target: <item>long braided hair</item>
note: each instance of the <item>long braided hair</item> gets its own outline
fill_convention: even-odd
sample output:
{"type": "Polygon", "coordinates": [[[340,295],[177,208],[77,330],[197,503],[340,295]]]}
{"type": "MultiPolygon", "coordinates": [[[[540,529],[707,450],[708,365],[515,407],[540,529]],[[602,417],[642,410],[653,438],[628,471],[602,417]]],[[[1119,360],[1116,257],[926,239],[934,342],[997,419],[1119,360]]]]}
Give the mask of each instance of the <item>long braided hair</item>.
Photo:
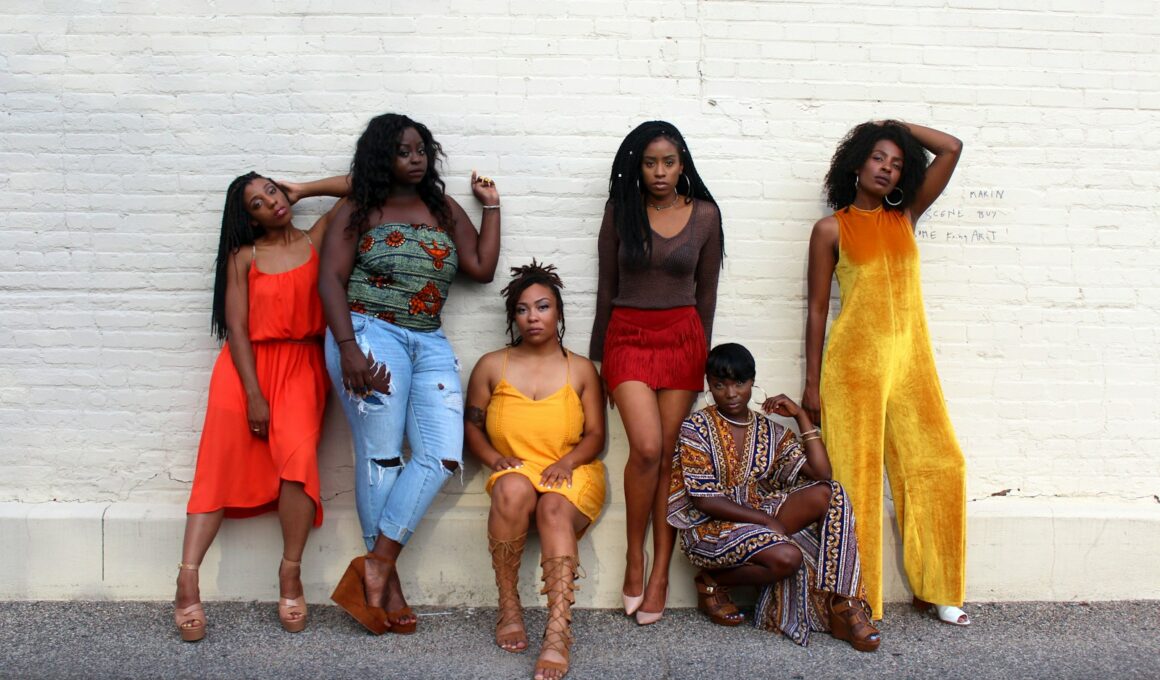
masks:
{"type": "MultiPolygon", "coordinates": [[[[643,153],[649,144],[659,138],[667,139],[678,149],[684,172],[684,182],[678,179],[676,190],[687,202],[695,198],[717,205],[697,171],[691,154],[684,139],[676,127],[666,121],[648,121],[639,125],[624,138],[614,158],[609,181],[609,198],[613,206],[613,218],[620,241],[626,249],[629,262],[639,266],[646,264],[651,256],[652,234],[643,198],[647,190],[640,182],[643,153]]],[[[720,238],[724,255],[724,234],[722,228],[720,238]]]]}
{"type": "Polygon", "coordinates": [[[445,184],[438,174],[437,164],[444,156],[441,146],[426,126],[402,114],[386,113],[373,118],[357,141],[355,153],[351,163],[351,191],[349,199],[354,207],[347,229],[358,231],[366,225],[370,213],[385,204],[394,181],[392,170],[400,141],[405,129],[414,128],[422,139],[429,161],[426,173],[416,188],[418,195],[442,227],[449,230],[454,226],[455,220],[445,198],[445,184]]]}
{"type": "Polygon", "coordinates": [[[513,279],[500,291],[505,301],[507,324],[507,331],[511,340],[509,346],[518,346],[524,338],[517,336],[514,328],[517,304],[522,293],[531,286],[537,284],[546,286],[553,292],[557,307],[559,328],[557,330],[557,337],[560,343],[562,352],[567,353],[563,346],[563,339],[565,332],[565,318],[561,290],[565,286],[557,273],[554,265],[538,263],[533,257],[532,264],[511,268],[513,279]]]}
{"type": "Polygon", "coordinates": [[[285,188],[257,173],[251,171],[234,179],[228,187],[222,214],[221,230],[215,267],[215,277],[211,319],[211,332],[220,343],[226,340],[228,332],[225,313],[225,304],[228,276],[228,268],[230,257],[242,247],[254,244],[266,231],[260,226],[255,224],[246,207],[244,197],[245,188],[255,179],[268,179],[285,194],[285,188]]]}

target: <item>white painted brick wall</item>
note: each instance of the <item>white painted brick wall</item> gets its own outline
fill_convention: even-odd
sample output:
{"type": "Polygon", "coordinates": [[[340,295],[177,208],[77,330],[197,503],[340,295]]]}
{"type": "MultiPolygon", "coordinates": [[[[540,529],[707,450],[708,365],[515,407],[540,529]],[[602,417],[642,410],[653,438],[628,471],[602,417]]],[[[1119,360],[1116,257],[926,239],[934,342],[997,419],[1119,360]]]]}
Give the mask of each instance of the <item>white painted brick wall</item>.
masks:
{"type": "MultiPolygon", "coordinates": [[[[0,501],[120,501],[182,505],[188,491],[215,346],[208,333],[212,265],[224,188],[233,176],[250,169],[296,180],[343,172],[365,120],[385,110],[403,111],[429,124],[449,154],[448,189],[478,217],[465,182],[473,167],[497,177],[505,205],[501,278],[488,287],[459,283],[447,309],[448,331],[467,368],[504,338],[499,292],[506,267],[536,256],[559,265],[565,278],[570,346],[586,348],[594,297],[595,243],[611,158],[623,134],[644,118],[666,118],[680,126],[723,210],[727,239],[715,339],[744,341],[756,352],[764,389],[800,395],[805,252],[811,224],[824,213],[819,186],[835,144],[853,123],[893,116],[946,128],[967,143],[961,166],[946,193],[919,226],[928,311],[945,392],[969,463],[970,494],[1150,499],[1160,492],[1160,286],[1158,258],[1160,3],[990,0],[750,1],[306,0],[104,2],[11,0],[0,9],[0,501]]],[[[325,497],[349,504],[349,445],[340,416],[332,411],[321,461],[325,497]]],[[[312,199],[299,212],[303,227],[328,204],[312,199]]],[[[481,476],[475,474],[465,491],[479,493],[481,476]]],[[[611,443],[622,460],[623,434],[611,443]]]]}

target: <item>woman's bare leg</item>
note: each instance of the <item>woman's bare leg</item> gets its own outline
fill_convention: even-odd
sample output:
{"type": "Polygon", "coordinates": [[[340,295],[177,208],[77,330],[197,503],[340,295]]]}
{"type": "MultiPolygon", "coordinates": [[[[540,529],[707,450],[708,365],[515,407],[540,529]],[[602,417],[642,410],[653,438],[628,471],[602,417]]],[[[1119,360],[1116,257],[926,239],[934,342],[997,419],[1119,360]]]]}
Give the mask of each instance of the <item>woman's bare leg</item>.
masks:
{"type": "MultiPolygon", "coordinates": [[[[188,514],[184,537],[181,562],[184,564],[197,565],[201,564],[221,525],[224,515],[223,509],[208,513],[188,514]]],[[[175,604],[179,608],[184,608],[200,601],[199,580],[199,572],[195,570],[178,569],[175,604]]]]}
{"type": "Polygon", "coordinates": [[[675,542],[676,530],[667,523],[667,514],[672,458],[681,425],[688,416],[697,393],[684,390],[661,390],[656,395],[661,424],[661,435],[662,441],[657,484],[654,494],[652,521],[654,556],[652,568],[641,609],[646,612],[658,612],[664,610],[667,597],[669,570],[675,542]]]}
{"type": "Polygon", "coordinates": [[[305,491],[302,483],[282,479],[280,490],[278,510],[283,539],[283,560],[279,565],[279,579],[280,597],[294,599],[303,596],[300,565],[287,563],[301,561],[307,539],[315,518],[316,508],[314,501],[305,491]]]}
{"type": "Polygon", "coordinates": [[[628,381],[617,386],[612,394],[629,441],[629,453],[624,472],[624,489],[626,508],[626,568],[622,592],[631,596],[640,595],[645,589],[644,558],[644,544],[650,516],[653,510],[661,464],[662,433],[661,418],[656,395],[644,382],[628,381]]]}

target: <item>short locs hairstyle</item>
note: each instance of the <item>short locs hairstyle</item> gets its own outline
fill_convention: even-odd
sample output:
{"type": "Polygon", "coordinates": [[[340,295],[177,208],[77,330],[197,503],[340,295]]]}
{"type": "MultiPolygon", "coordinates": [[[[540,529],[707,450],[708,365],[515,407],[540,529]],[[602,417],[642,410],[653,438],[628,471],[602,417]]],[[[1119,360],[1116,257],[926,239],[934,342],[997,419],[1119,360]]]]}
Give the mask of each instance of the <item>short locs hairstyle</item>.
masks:
{"type": "Polygon", "coordinates": [[[881,124],[870,122],[863,123],[853,128],[838,145],[824,181],[827,203],[833,210],[840,210],[852,205],[856,196],[855,175],[869,157],[876,143],[884,139],[894,142],[903,152],[903,169],[897,186],[902,192],[902,199],[899,205],[891,205],[884,201],[883,207],[889,210],[904,211],[913,201],[918,189],[923,183],[929,161],[925,150],[906,127],[896,121],[887,120],[881,124]]]}
{"type": "Polygon", "coordinates": [[[566,352],[563,347],[563,339],[565,331],[565,318],[561,290],[564,286],[553,265],[538,263],[534,258],[530,264],[511,268],[513,278],[501,292],[505,302],[507,326],[511,347],[522,343],[522,337],[516,335],[515,328],[516,307],[523,292],[532,285],[539,284],[546,286],[553,292],[556,303],[559,323],[558,336],[562,351],[566,352]]]}
{"type": "Polygon", "coordinates": [[[706,378],[715,378],[745,382],[754,379],[756,371],[754,358],[750,351],[742,345],[735,343],[726,343],[715,346],[709,353],[706,362],[706,378]]]}

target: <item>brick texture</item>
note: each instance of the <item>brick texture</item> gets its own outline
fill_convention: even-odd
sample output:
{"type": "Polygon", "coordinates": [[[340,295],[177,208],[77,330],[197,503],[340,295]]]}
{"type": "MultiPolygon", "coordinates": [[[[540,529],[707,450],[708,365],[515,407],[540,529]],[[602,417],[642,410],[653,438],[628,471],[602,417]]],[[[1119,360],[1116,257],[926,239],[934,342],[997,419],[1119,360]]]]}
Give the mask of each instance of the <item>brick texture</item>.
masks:
{"type": "MultiPolygon", "coordinates": [[[[927,306],[944,388],[969,464],[970,495],[1154,498],[1160,491],[1160,297],[1158,244],[1160,4],[1152,2],[1014,2],[1010,0],[730,1],[721,0],[389,1],[256,0],[236,7],[203,1],[116,2],[11,0],[0,9],[0,466],[0,501],[119,501],[183,504],[192,472],[215,345],[209,335],[211,272],[224,189],[231,178],[251,168],[276,177],[305,179],[344,171],[365,120],[385,110],[403,111],[428,124],[446,148],[448,190],[479,219],[466,182],[473,167],[496,177],[505,204],[500,275],[492,285],[457,284],[446,310],[448,332],[466,367],[505,339],[499,291],[508,266],[536,257],[559,265],[567,285],[568,345],[585,348],[595,294],[595,243],[611,158],[622,136],[642,119],[665,118],[680,126],[724,214],[727,237],[715,339],[742,341],[756,352],[763,389],[801,396],[806,243],[812,223],[825,213],[819,188],[834,146],[851,125],[893,116],[944,128],[966,142],[960,170],[919,228],[927,306]]],[[[349,440],[340,415],[331,411],[321,459],[325,497],[350,503],[349,440]]],[[[615,415],[609,463],[619,467],[625,444],[615,415]]],[[[304,227],[329,203],[310,199],[298,210],[304,227]]],[[[453,492],[479,493],[481,474],[469,467],[468,485],[453,492]]]]}

